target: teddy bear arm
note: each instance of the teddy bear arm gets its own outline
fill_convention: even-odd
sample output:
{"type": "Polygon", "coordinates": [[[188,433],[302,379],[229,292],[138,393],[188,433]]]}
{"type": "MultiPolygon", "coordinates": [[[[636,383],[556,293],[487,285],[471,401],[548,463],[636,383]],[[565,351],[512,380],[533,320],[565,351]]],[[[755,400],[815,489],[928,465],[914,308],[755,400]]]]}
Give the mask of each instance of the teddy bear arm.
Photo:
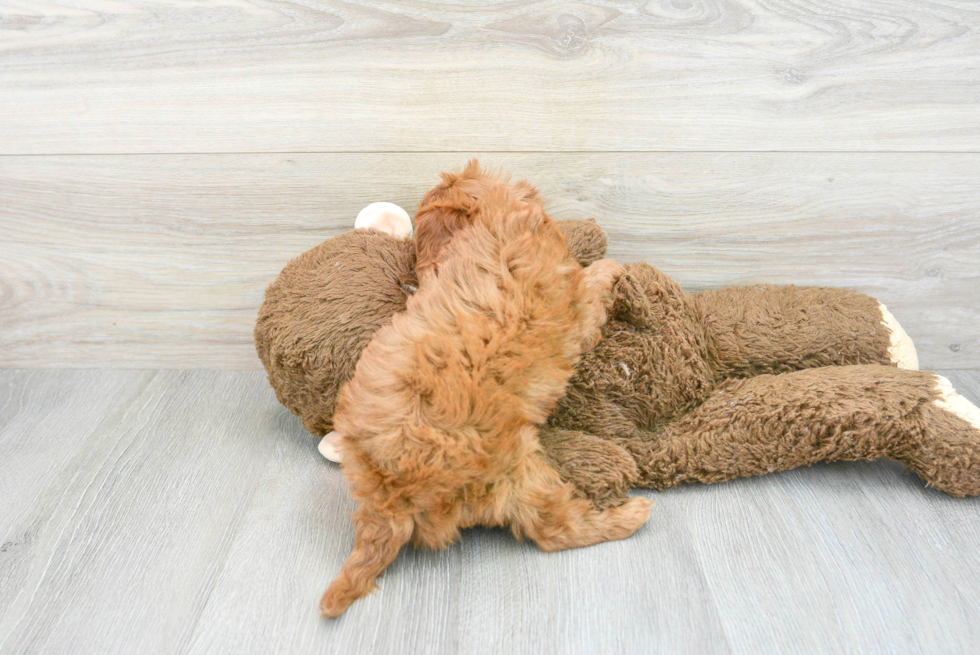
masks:
{"type": "Polygon", "coordinates": [[[577,261],[583,266],[588,266],[605,257],[607,246],[607,237],[594,219],[569,219],[556,222],[566,241],[569,249],[577,261]]]}
{"type": "Polygon", "coordinates": [[[933,373],[871,365],[820,368],[724,382],[703,404],[649,434],[618,442],[632,454],[639,470],[636,486],[663,489],[687,482],[709,483],[785,470],[822,461],[888,458],[904,463],[928,484],[954,496],[980,495],[980,409],[955,392],[947,380],[933,373]]]}
{"type": "Polygon", "coordinates": [[[636,465],[629,453],[611,441],[580,431],[548,427],[540,429],[539,436],[546,460],[559,473],[563,480],[570,483],[576,488],[577,494],[589,500],[599,509],[619,505],[627,500],[627,492],[639,474],[636,465]]]}
{"type": "Polygon", "coordinates": [[[832,365],[882,364],[917,370],[918,364],[912,342],[884,306],[874,298],[852,291],[833,288],[760,285],[701,292],[693,296],[694,306],[709,336],[712,362],[718,378],[743,377],[764,373],[779,373],[832,365]]]}

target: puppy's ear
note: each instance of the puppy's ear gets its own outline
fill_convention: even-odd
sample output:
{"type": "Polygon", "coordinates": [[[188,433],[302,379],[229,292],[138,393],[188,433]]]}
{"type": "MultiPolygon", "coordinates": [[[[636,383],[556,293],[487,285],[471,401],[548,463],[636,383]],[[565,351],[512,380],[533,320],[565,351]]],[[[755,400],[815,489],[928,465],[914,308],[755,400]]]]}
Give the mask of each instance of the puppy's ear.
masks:
{"type": "MultiPolygon", "coordinates": [[[[429,272],[435,269],[438,260],[456,233],[474,222],[474,217],[484,203],[486,194],[491,190],[505,190],[506,180],[502,174],[482,170],[477,159],[473,157],[461,171],[441,173],[442,182],[428,193],[421,202],[415,218],[417,257],[416,271],[420,280],[429,272]]],[[[535,191],[528,185],[532,196],[535,191]]]]}
{"type": "Polygon", "coordinates": [[[475,208],[475,199],[458,188],[439,186],[424,198],[416,215],[416,245],[417,255],[416,270],[419,280],[434,269],[440,256],[455,234],[472,223],[471,215],[475,208]]]}

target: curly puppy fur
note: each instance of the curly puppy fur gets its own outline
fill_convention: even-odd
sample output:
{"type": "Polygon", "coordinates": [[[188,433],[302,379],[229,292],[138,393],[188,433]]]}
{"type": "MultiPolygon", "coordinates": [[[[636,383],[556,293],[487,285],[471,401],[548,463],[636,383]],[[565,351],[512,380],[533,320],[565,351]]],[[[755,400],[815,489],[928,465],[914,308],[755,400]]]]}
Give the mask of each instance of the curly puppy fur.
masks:
{"type": "Polygon", "coordinates": [[[358,506],[353,518],[356,544],[340,573],[323,596],[320,607],[325,616],[340,616],[353,601],[374,589],[375,581],[406,543],[443,549],[459,537],[460,529],[476,525],[508,526],[518,539],[526,536],[547,552],[629,537],[647,519],[650,502],[637,497],[618,507],[599,511],[576,493],[543,458],[536,425],[542,424],[553,410],[582,351],[598,342],[612,286],[623,268],[607,259],[583,269],[570,253],[561,232],[545,212],[534,188],[524,182],[512,185],[481,171],[474,160],[460,174],[450,174],[423,200],[416,220],[420,287],[391,325],[381,329],[363,352],[351,381],[341,391],[333,426],[342,434],[343,470],[358,506]]]}

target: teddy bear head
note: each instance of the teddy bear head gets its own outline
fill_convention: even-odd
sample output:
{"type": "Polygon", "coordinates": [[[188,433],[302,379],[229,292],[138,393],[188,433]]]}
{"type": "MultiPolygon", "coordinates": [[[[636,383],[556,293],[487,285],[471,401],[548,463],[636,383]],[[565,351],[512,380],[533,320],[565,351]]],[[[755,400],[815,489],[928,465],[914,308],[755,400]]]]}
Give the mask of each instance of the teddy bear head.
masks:
{"type": "MultiPolygon", "coordinates": [[[[407,298],[417,289],[415,241],[411,237],[411,223],[403,210],[389,203],[374,203],[360,213],[355,223],[356,229],[334,237],[291,260],[267,289],[254,332],[257,352],[279,401],[302,420],[304,427],[315,436],[322,436],[331,430],[339,389],[353,376],[357,361],[374,334],[406,306],[407,298]]],[[[558,221],[574,257],[585,267],[604,256],[607,243],[605,234],[593,219],[558,221]]]]}

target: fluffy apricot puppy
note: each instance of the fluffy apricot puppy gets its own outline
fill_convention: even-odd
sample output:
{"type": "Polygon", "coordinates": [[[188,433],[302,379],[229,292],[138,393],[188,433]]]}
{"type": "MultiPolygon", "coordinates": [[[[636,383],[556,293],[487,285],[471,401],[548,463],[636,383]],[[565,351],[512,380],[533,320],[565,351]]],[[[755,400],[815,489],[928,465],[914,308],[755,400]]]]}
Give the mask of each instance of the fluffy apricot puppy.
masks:
{"type": "Polygon", "coordinates": [[[375,581],[406,543],[443,549],[459,537],[460,529],[476,525],[509,527],[517,538],[528,537],[544,550],[553,551],[625,538],[639,528],[648,516],[650,501],[637,497],[620,506],[599,511],[575,492],[542,457],[537,428],[551,414],[584,347],[598,342],[612,286],[623,269],[607,259],[583,269],[571,255],[557,226],[546,214],[529,184],[512,185],[482,173],[473,161],[461,174],[451,175],[424,200],[416,227],[422,273],[418,290],[392,324],[380,330],[362,354],[352,380],[342,389],[333,423],[341,436],[342,468],[358,507],[353,516],[355,539],[353,551],[320,602],[322,614],[334,617],[375,587],[375,581]]]}

